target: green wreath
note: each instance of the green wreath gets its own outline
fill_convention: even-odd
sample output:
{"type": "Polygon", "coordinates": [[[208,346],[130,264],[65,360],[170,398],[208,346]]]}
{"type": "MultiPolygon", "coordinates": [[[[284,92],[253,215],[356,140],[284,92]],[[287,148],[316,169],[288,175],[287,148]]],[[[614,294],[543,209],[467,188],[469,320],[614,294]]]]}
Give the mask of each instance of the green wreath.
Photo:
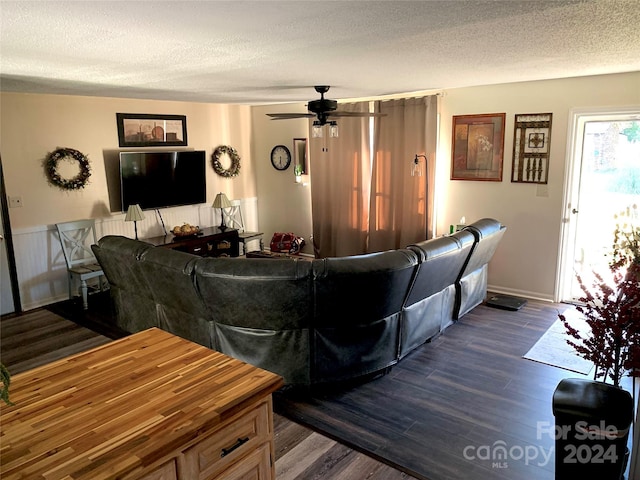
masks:
{"type": "Polygon", "coordinates": [[[229,146],[219,146],[213,151],[212,162],[214,171],[219,175],[228,178],[238,176],[240,169],[240,158],[235,149],[229,146]],[[220,156],[227,153],[231,160],[231,166],[227,169],[224,168],[220,162],[220,156]]]}
{"type": "Polygon", "coordinates": [[[50,183],[63,189],[68,190],[78,190],[85,187],[91,174],[91,170],[88,158],[83,154],[76,150],[68,148],[59,148],[50,154],[45,161],[45,168],[47,177],[50,183]],[[80,171],[75,177],[68,179],[63,178],[57,171],[58,165],[61,160],[74,160],[78,162],[80,171]]]}

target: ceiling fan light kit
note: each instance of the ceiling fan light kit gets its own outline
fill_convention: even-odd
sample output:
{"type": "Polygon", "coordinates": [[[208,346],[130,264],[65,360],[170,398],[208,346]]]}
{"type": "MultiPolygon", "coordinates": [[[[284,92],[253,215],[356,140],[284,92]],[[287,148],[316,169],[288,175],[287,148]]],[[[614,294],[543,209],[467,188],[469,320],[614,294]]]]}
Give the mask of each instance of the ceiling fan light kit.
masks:
{"type": "Polygon", "coordinates": [[[338,105],[337,100],[325,99],[324,94],[328,92],[330,86],[323,85],[314,87],[316,91],[321,95],[321,99],[309,101],[307,105],[309,113],[274,113],[266,114],[274,120],[278,120],[304,118],[316,118],[313,123],[312,128],[312,137],[323,137],[323,126],[329,123],[329,136],[334,138],[339,136],[339,132],[337,123],[332,117],[361,117],[384,116],[384,114],[367,112],[342,112],[337,110],[338,105]]]}

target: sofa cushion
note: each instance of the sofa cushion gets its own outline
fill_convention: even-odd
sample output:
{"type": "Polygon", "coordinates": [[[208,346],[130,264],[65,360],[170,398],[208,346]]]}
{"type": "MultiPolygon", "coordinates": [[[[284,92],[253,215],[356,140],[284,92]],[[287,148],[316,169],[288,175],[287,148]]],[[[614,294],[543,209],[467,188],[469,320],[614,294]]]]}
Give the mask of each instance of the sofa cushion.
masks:
{"type": "Polygon", "coordinates": [[[216,349],[226,354],[269,370],[283,376],[285,383],[310,384],[309,328],[313,304],[311,262],[291,259],[259,259],[203,258],[196,261],[195,276],[195,285],[216,326],[216,349]]]}

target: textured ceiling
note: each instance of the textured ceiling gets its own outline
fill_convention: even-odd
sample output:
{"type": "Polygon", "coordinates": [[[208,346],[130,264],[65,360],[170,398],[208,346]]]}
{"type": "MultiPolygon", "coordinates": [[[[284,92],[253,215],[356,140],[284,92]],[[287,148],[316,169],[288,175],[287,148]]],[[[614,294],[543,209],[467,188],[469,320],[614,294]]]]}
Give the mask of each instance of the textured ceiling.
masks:
{"type": "Polygon", "coordinates": [[[640,4],[638,0],[578,0],[318,1],[0,1],[0,88],[4,91],[71,94],[220,103],[260,104],[306,101],[317,97],[312,85],[331,84],[329,99],[361,98],[469,86],[613,73],[640,71],[640,4]]]}

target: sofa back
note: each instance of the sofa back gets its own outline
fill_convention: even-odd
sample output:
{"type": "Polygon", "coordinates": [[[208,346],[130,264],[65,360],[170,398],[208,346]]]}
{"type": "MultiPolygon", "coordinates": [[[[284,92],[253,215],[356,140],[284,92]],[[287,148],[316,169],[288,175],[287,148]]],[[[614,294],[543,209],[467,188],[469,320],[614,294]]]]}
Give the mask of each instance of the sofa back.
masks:
{"type": "Polygon", "coordinates": [[[403,305],[417,265],[417,254],[407,249],[400,249],[391,251],[337,258],[318,259],[313,261],[314,293],[314,309],[312,339],[312,378],[315,383],[338,381],[378,371],[396,363],[398,359],[399,325],[403,305]]]}
{"type": "Polygon", "coordinates": [[[151,288],[142,273],[139,260],[153,247],[149,244],[119,236],[104,236],[97,243],[91,246],[93,252],[101,266],[108,281],[115,311],[117,326],[126,331],[132,333],[156,326],[155,303],[151,288]]]}
{"type": "Polygon", "coordinates": [[[427,240],[416,244],[412,244],[408,248],[417,254],[419,261],[416,272],[404,305],[401,329],[400,358],[442,331],[452,323],[452,319],[455,300],[455,283],[463,267],[467,261],[473,245],[473,238],[472,234],[468,234],[470,241],[463,243],[454,237],[440,237],[427,240]]]}
{"type": "Polygon", "coordinates": [[[463,232],[457,232],[461,235],[467,231],[474,236],[474,244],[468,261],[461,273],[456,285],[456,304],[454,308],[454,318],[458,319],[483,301],[486,297],[488,274],[488,265],[494,254],[506,230],[505,226],[501,225],[496,219],[484,218],[473,223],[464,228],[463,232]]]}
{"type": "Polygon", "coordinates": [[[231,356],[274,372],[284,377],[286,383],[305,384],[310,383],[309,332],[313,308],[313,297],[311,269],[311,262],[284,258],[278,259],[223,258],[201,258],[195,264],[195,286],[211,317],[215,320],[216,349],[231,356]]]}
{"type": "Polygon", "coordinates": [[[483,300],[486,293],[486,268],[505,230],[493,219],[484,219],[453,235],[414,244],[408,248],[348,257],[316,259],[204,258],[117,236],[102,237],[92,248],[111,286],[118,326],[130,332],[157,327],[281,375],[287,384],[305,385],[346,380],[384,370],[448,326],[455,319],[483,300]]]}
{"type": "Polygon", "coordinates": [[[151,290],[155,305],[155,318],[156,326],[164,330],[210,348],[214,348],[215,336],[212,320],[209,313],[194,287],[193,274],[198,257],[187,253],[171,249],[151,248],[140,258],[139,265],[140,270],[151,290]]]}

